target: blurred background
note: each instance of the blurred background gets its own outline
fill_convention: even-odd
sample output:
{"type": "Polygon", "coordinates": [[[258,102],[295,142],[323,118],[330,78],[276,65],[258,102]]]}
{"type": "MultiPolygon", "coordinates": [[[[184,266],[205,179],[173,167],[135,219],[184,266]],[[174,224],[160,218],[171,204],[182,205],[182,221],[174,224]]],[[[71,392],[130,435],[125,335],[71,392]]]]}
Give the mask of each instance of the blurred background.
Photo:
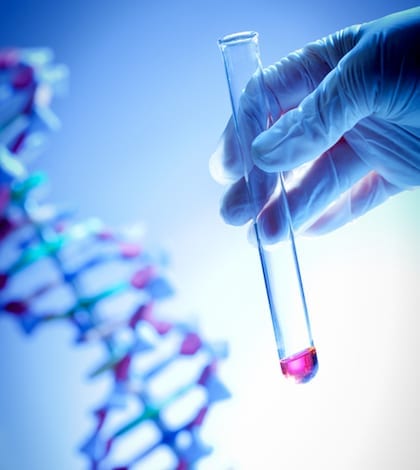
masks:
{"type": "MultiPolygon", "coordinates": [[[[281,377],[256,251],[246,241],[246,230],[225,226],[217,212],[222,189],[209,175],[208,161],[229,116],[230,108],[217,38],[241,30],[259,30],[263,64],[268,65],[294,49],[347,25],[367,21],[417,4],[409,1],[298,2],[257,1],[127,0],[58,1],[0,0],[0,46],[51,47],[57,60],[70,68],[69,94],[53,105],[63,128],[53,135],[47,151],[33,166],[46,171],[51,179],[49,200],[74,206],[81,218],[97,216],[114,227],[140,221],[146,226],[148,236],[169,252],[176,291],[176,309],[196,318],[198,326],[207,338],[228,340],[230,352],[219,373],[233,395],[231,400],[213,407],[203,427],[203,439],[215,448],[213,454],[199,465],[202,470],[302,469],[418,469],[420,420],[418,349],[420,255],[418,246],[420,231],[418,190],[401,194],[362,219],[319,239],[299,240],[302,269],[320,366],[317,378],[305,386],[292,386],[281,377]]],[[[73,346],[73,331],[67,323],[40,328],[33,337],[24,337],[12,319],[0,318],[0,468],[11,470],[75,470],[88,468],[77,447],[94,426],[89,411],[100,402],[104,390],[100,384],[85,379],[101,354],[94,348],[73,346]]]]}

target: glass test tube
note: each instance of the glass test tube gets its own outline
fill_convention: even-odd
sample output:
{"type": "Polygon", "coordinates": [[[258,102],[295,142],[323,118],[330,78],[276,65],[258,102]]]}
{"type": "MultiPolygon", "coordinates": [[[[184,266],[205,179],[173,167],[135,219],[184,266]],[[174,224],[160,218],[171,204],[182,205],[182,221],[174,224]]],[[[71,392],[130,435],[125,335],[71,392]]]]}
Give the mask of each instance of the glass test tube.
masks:
{"type": "Polygon", "coordinates": [[[277,174],[277,187],[275,192],[280,199],[287,220],[289,232],[287,241],[264,247],[260,238],[256,207],[252,180],[249,176],[252,166],[250,152],[250,137],[246,130],[249,114],[245,117],[240,115],[240,100],[247,84],[252,76],[254,88],[253,93],[257,92],[264,99],[258,101],[258,105],[265,108],[257,111],[259,115],[264,116],[264,123],[254,124],[262,131],[269,127],[271,120],[267,96],[265,92],[258,40],[258,32],[242,32],[223,37],[218,42],[223,58],[230,97],[235,131],[241,154],[245,180],[250,199],[255,205],[254,215],[252,223],[255,233],[275,337],[282,373],[297,383],[308,382],[317,373],[318,365],[316,352],[313,341],[295,244],[294,234],[284,186],[284,181],[282,173],[277,174]]]}

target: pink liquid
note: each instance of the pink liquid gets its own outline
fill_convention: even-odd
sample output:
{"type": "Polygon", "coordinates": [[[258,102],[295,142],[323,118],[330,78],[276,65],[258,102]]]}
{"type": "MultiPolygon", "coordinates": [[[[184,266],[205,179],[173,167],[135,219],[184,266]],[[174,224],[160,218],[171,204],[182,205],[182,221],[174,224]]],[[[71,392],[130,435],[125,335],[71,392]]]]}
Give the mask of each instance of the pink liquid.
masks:
{"type": "Polygon", "coordinates": [[[309,381],[316,375],[318,368],[318,362],[315,347],[310,347],[296,354],[280,360],[280,364],[282,372],[287,378],[292,378],[297,383],[304,383],[309,381]]]}

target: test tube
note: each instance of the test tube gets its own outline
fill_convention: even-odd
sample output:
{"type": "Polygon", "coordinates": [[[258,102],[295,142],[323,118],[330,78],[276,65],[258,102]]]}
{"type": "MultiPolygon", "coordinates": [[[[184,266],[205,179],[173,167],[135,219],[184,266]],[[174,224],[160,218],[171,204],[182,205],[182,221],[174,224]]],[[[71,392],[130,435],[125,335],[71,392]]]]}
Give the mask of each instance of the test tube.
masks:
{"type": "Polygon", "coordinates": [[[248,113],[245,119],[240,114],[240,103],[243,93],[252,76],[254,90],[264,100],[258,100],[258,105],[264,107],[255,114],[265,117],[263,121],[254,125],[262,131],[269,127],[272,123],[265,87],[259,48],[258,33],[251,31],[227,35],[218,41],[224,64],[232,109],[232,114],[238,146],[241,155],[245,181],[250,199],[254,206],[254,211],[252,223],[259,254],[280,364],[283,375],[297,383],[306,383],[314,377],[318,369],[317,355],[313,340],[295,243],[295,238],[286,194],[283,174],[278,172],[275,192],[280,198],[282,209],[286,216],[288,227],[288,239],[274,245],[264,246],[261,240],[257,216],[256,190],[249,175],[252,167],[250,134],[247,127],[251,118],[248,113]]]}

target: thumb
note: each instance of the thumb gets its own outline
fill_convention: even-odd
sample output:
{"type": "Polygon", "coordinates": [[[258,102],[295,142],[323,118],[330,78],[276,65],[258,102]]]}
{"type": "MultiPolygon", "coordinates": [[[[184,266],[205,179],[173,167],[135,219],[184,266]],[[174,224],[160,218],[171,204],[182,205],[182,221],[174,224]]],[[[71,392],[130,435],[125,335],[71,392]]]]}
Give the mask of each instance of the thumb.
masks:
{"type": "Polygon", "coordinates": [[[269,129],[261,134],[252,142],[252,156],[256,165],[267,172],[288,171],[319,156],[331,147],[348,131],[356,125],[358,121],[372,113],[375,91],[375,87],[370,79],[373,75],[370,70],[366,54],[360,54],[358,50],[361,43],[349,52],[325,78],[313,92],[304,98],[300,105],[286,113],[269,129]]]}

